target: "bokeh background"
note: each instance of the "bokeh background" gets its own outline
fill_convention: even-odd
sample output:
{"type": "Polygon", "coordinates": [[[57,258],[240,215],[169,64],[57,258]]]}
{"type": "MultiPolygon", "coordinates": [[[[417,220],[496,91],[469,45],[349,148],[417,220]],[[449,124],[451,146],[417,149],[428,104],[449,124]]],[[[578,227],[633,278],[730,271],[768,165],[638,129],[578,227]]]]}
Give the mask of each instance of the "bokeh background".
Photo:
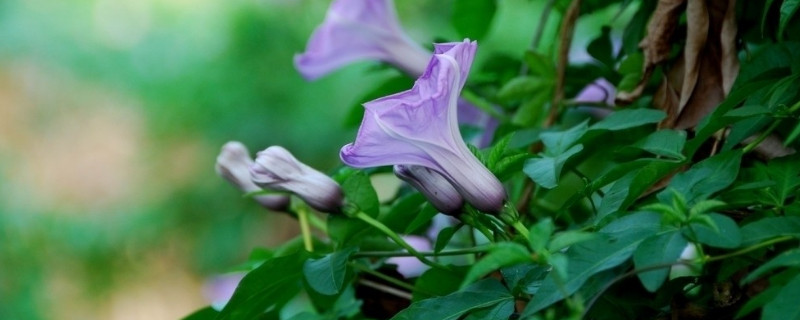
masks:
{"type": "MultiPolygon", "coordinates": [[[[264,211],[216,176],[212,167],[220,146],[229,139],[242,141],[254,152],[274,144],[284,145],[300,159],[327,173],[339,167],[338,148],[353,139],[356,128],[345,126],[345,119],[360,98],[383,80],[398,75],[395,71],[368,62],[355,64],[313,83],[305,82],[292,67],[292,55],[302,51],[313,28],[322,21],[329,0],[0,0],[0,319],[177,319],[210,303],[204,291],[210,279],[243,262],[253,248],[274,246],[297,234],[296,224],[291,219],[264,211]]],[[[530,43],[544,1],[502,0],[491,32],[480,45],[477,61],[497,53],[518,57],[530,43]]],[[[436,39],[459,40],[449,23],[451,1],[427,0],[423,1],[396,1],[402,22],[414,40],[428,44],[436,39]]],[[[576,33],[575,60],[586,56],[580,51],[617,12],[615,7],[581,20],[576,33]]],[[[541,47],[552,52],[557,20],[551,18],[541,47]]]]}

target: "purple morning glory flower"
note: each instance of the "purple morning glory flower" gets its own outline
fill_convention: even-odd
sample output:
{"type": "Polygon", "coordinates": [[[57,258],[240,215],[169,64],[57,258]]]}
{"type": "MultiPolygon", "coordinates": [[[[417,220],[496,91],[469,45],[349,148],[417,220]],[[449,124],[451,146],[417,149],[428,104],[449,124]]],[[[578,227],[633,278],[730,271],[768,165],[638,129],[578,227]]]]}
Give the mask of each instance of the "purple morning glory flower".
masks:
{"type": "Polygon", "coordinates": [[[443,213],[453,215],[458,214],[463,206],[463,199],[456,189],[441,175],[437,172],[427,167],[411,165],[394,165],[394,171],[395,175],[412,186],[425,196],[436,209],[443,213]]]}
{"type": "MultiPolygon", "coordinates": [[[[217,160],[215,167],[216,172],[230,183],[246,193],[262,191],[251,179],[249,168],[254,162],[251,157],[247,148],[241,143],[236,141],[232,141],[225,144],[222,148],[217,160]]],[[[288,196],[284,195],[257,195],[252,198],[265,208],[277,211],[285,211],[289,206],[290,200],[288,196]]]]}
{"type": "Polygon", "coordinates": [[[614,106],[616,90],[614,86],[604,78],[599,78],[594,81],[582,89],[573,100],[578,103],[582,102],[585,103],[603,103],[610,106],[614,106]]]}
{"type": "Polygon", "coordinates": [[[347,64],[361,60],[379,60],[389,63],[410,74],[417,75],[424,72],[430,53],[410,39],[402,30],[392,0],[335,0],[331,5],[323,22],[312,34],[304,53],[295,56],[294,63],[299,72],[308,80],[314,80],[347,64]]]}
{"type": "Polygon", "coordinates": [[[388,165],[417,165],[435,170],[448,180],[467,202],[482,211],[497,212],[501,210],[506,196],[502,184],[469,150],[463,140],[458,128],[457,115],[458,97],[468,75],[477,47],[477,43],[466,40],[462,42],[438,44],[425,72],[415,83],[412,89],[365,103],[365,114],[355,142],[343,147],[339,155],[345,164],[358,168],[388,165]]]}
{"type": "Polygon", "coordinates": [[[250,174],[253,182],[265,189],[292,192],[301,198],[310,206],[322,212],[338,212],[343,204],[343,193],[340,187],[336,182],[326,175],[297,160],[289,151],[279,146],[272,146],[258,153],[255,162],[250,168],[250,174]]]}

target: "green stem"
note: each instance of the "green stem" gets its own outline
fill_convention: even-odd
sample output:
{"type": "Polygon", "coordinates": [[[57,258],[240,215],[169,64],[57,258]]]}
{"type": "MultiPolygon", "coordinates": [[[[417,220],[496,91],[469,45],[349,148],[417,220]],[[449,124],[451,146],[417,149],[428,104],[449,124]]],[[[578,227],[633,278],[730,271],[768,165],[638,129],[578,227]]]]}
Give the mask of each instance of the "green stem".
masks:
{"type": "Polygon", "coordinates": [[[406,242],[398,235],[381,222],[371,217],[363,212],[358,212],[355,217],[369,224],[382,232],[390,238],[399,245],[405,249],[411,254],[416,257],[422,262],[432,267],[439,268],[445,270],[449,270],[449,268],[437,263],[430,260],[426,258],[422,255],[415,249],[406,242]]]}
{"type": "Polygon", "coordinates": [[[792,236],[783,236],[767,241],[753,245],[749,247],[738,250],[734,252],[712,257],[708,257],[704,262],[711,262],[726,259],[740,255],[745,254],[758,249],[778,243],[794,239],[796,238],[792,236]]]}
{"type": "Polygon", "coordinates": [[[348,264],[355,269],[357,269],[362,272],[367,273],[385,281],[392,284],[396,286],[413,292],[415,288],[409,284],[392,277],[383,274],[377,271],[373,270],[358,263],[350,262],[348,264]]]}
{"type": "Polygon", "coordinates": [[[304,206],[299,206],[296,210],[299,222],[303,240],[306,251],[310,252],[314,252],[310,228],[309,225],[309,214],[308,209],[304,206]]]}
{"type": "Polygon", "coordinates": [[[326,222],[320,219],[317,215],[313,214],[309,214],[308,216],[311,227],[312,226],[323,232],[323,233],[327,234],[327,226],[326,222]]]}
{"type": "MultiPolygon", "coordinates": [[[[446,251],[434,252],[429,251],[425,252],[416,252],[422,256],[448,256],[463,255],[488,252],[493,246],[485,245],[487,246],[482,246],[470,248],[449,250],[446,251]]],[[[352,255],[357,258],[362,257],[401,257],[416,256],[410,252],[396,251],[366,251],[364,252],[358,252],[352,255]]]]}
{"type": "MultiPolygon", "coordinates": [[[[743,149],[743,154],[751,151],[754,149],[762,142],[782,123],[783,119],[777,119],[763,132],[759,136],[758,138],[746,145],[743,149]]],[[[799,109],[800,109],[800,101],[796,102],[788,111],[789,114],[793,113],[799,109]]]]}

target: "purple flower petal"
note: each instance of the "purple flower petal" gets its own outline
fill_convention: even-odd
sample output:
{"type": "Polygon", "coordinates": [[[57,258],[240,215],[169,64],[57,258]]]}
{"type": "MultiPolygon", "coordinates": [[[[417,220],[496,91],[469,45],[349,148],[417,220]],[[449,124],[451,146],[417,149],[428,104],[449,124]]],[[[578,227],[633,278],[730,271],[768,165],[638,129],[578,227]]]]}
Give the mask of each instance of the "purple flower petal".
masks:
{"type": "Polygon", "coordinates": [[[401,29],[392,0],[336,0],[331,5],[323,22],[313,33],[310,38],[304,53],[295,56],[294,63],[299,72],[308,80],[314,80],[346,65],[361,60],[377,60],[389,63],[412,75],[423,73],[430,54],[419,45],[413,42],[401,29]]]}
{"type": "MultiPolygon", "coordinates": [[[[216,172],[222,177],[241,190],[246,193],[260,191],[263,190],[253,182],[250,176],[249,168],[254,162],[251,157],[247,148],[241,143],[237,141],[232,141],[225,144],[222,148],[217,160],[215,167],[216,172]]],[[[253,197],[259,204],[268,209],[278,211],[284,211],[288,208],[290,201],[289,197],[285,195],[257,195],[253,197]]]]}
{"type": "Polygon", "coordinates": [[[437,46],[437,52],[431,60],[425,72],[415,83],[412,89],[365,103],[365,114],[355,142],[342,147],[340,155],[343,162],[354,167],[369,167],[398,164],[424,166],[437,171],[449,181],[470,204],[483,211],[499,211],[503,205],[505,193],[501,183],[479,162],[466,146],[458,129],[457,114],[458,97],[465,82],[477,47],[477,43],[466,40],[464,42],[437,46]]]}
{"type": "Polygon", "coordinates": [[[594,81],[582,89],[574,99],[575,102],[592,103],[603,103],[610,106],[614,106],[615,94],[616,94],[615,87],[604,78],[599,78],[594,81]]]}

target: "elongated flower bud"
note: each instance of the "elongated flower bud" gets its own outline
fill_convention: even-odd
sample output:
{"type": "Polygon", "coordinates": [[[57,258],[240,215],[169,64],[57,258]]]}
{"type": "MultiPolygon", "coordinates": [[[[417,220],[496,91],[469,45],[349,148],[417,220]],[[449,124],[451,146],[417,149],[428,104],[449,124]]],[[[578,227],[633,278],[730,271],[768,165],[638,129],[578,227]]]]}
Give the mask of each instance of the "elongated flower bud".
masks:
{"type": "Polygon", "coordinates": [[[327,212],[338,212],[343,204],[343,193],[339,185],[329,177],[297,160],[290,152],[279,146],[272,146],[258,153],[255,162],[250,168],[250,174],[253,182],[266,189],[292,192],[301,198],[310,206],[320,211],[327,212]]]}
{"type": "MultiPolygon", "coordinates": [[[[250,176],[249,168],[254,163],[247,148],[241,143],[237,141],[232,141],[225,144],[222,148],[217,160],[215,167],[216,173],[236,187],[246,193],[261,191],[262,189],[253,182],[250,176]]],[[[290,200],[288,196],[284,195],[258,195],[253,197],[259,204],[268,209],[278,211],[284,211],[288,208],[290,200]]]]}
{"type": "Polygon", "coordinates": [[[394,171],[395,175],[412,186],[425,196],[438,211],[450,215],[454,215],[458,214],[463,206],[464,200],[455,188],[440,174],[430,168],[413,165],[394,165],[394,171]]]}

